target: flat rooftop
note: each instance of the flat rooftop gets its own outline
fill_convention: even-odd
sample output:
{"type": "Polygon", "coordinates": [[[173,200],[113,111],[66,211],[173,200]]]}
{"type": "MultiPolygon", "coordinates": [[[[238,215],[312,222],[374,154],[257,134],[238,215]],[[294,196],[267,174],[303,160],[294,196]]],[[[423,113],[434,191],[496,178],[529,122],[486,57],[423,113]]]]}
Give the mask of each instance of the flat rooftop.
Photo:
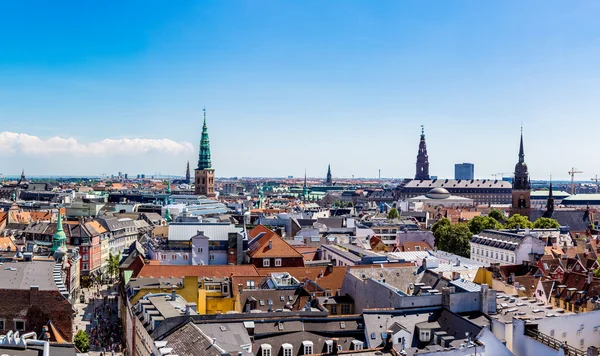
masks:
{"type": "Polygon", "coordinates": [[[490,315],[491,318],[496,319],[503,323],[512,323],[513,317],[524,320],[527,323],[542,319],[561,316],[567,314],[571,314],[573,313],[548,305],[544,305],[544,303],[539,301],[534,298],[522,297],[500,293],[498,293],[496,297],[497,307],[497,313],[494,315],[490,315]]]}
{"type": "Polygon", "coordinates": [[[0,263],[0,289],[29,290],[33,286],[38,286],[40,290],[58,290],[58,285],[54,282],[53,273],[55,264],[54,261],[49,260],[47,261],[15,262],[8,262],[0,263]]]}

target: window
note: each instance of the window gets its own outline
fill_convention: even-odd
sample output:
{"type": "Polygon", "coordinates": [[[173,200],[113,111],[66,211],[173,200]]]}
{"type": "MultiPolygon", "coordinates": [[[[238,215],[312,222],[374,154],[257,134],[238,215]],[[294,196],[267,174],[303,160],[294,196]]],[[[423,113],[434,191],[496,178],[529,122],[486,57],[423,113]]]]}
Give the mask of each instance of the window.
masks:
{"type": "Polygon", "coordinates": [[[281,322],[279,322],[278,325],[278,330],[284,330],[284,324],[281,322]]]}
{"type": "Polygon", "coordinates": [[[88,261],[89,257],[87,254],[85,255],[83,255],[82,258],[83,261],[88,261]]]}
{"type": "Polygon", "coordinates": [[[82,252],[86,253],[87,251],[88,253],[88,247],[82,247],[82,252]]]}
{"type": "Polygon", "coordinates": [[[162,254],[164,255],[161,255],[162,260],[165,260],[166,259],[166,255],[162,254]]]}
{"type": "Polygon", "coordinates": [[[340,327],[341,329],[345,329],[345,322],[343,321],[341,322],[340,323],[340,327]]]}
{"type": "Polygon", "coordinates": [[[25,321],[23,320],[15,320],[14,322],[14,326],[15,330],[20,331],[24,331],[25,329],[25,321]]]}
{"type": "Polygon", "coordinates": [[[270,344],[262,344],[261,346],[262,352],[262,356],[271,356],[271,352],[272,348],[270,344]]]}
{"type": "Polygon", "coordinates": [[[229,292],[229,286],[227,284],[223,284],[225,285],[222,285],[222,293],[224,294],[228,294],[229,292]]]}
{"type": "Polygon", "coordinates": [[[293,356],[293,348],[291,344],[287,344],[287,343],[282,345],[283,352],[283,356],[293,356]]]}
{"type": "Polygon", "coordinates": [[[83,265],[82,269],[84,270],[88,270],[88,264],[87,263],[83,263],[83,265]]]}
{"type": "Polygon", "coordinates": [[[350,309],[351,309],[349,304],[344,304],[341,306],[342,314],[349,314],[351,313],[350,309]]]}
{"type": "Polygon", "coordinates": [[[203,248],[202,247],[198,247],[197,250],[198,253],[202,253],[203,252],[203,248]]]}
{"type": "Polygon", "coordinates": [[[255,281],[253,280],[247,280],[246,283],[246,289],[254,289],[255,287],[255,281]]]}
{"type": "Polygon", "coordinates": [[[173,254],[172,256],[172,260],[175,260],[176,259],[176,255],[173,254]]]}
{"type": "Polygon", "coordinates": [[[330,305],[330,313],[333,314],[337,314],[337,305],[330,305]]]}
{"type": "Polygon", "coordinates": [[[313,354],[313,343],[310,341],[304,341],[302,342],[304,349],[304,355],[309,355],[313,354]]]}
{"type": "Polygon", "coordinates": [[[327,353],[330,354],[333,352],[333,340],[326,340],[327,353]]]}
{"type": "Polygon", "coordinates": [[[260,306],[264,306],[265,304],[264,300],[260,300],[259,303],[260,306]]]}
{"type": "Polygon", "coordinates": [[[188,256],[186,253],[184,256],[183,254],[183,259],[186,260],[188,260],[188,256]]]}
{"type": "Polygon", "coordinates": [[[264,260],[263,258],[263,267],[270,267],[270,259],[265,258],[264,260]]]}
{"type": "Polygon", "coordinates": [[[275,259],[275,265],[276,267],[280,267],[282,264],[282,260],[280,258],[276,258],[278,259],[275,259]]]}
{"type": "Polygon", "coordinates": [[[210,262],[211,261],[214,261],[215,260],[215,256],[211,254],[209,257],[210,262]]]}
{"type": "Polygon", "coordinates": [[[356,350],[362,350],[363,348],[363,342],[358,340],[353,340],[352,343],[353,349],[356,350]]]}
{"type": "Polygon", "coordinates": [[[0,319],[0,330],[5,330],[5,321],[4,319],[0,319]]]}

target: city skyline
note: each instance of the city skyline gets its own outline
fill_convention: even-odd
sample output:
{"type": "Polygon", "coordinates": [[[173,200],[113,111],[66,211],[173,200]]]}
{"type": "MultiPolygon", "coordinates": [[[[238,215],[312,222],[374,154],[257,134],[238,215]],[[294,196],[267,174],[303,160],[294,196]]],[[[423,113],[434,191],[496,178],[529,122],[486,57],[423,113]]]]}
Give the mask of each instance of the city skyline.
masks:
{"type": "Polygon", "coordinates": [[[357,2],[307,2],[300,5],[271,2],[265,4],[197,3],[183,1],[171,6],[124,4],[80,4],[76,7],[38,6],[33,12],[21,4],[5,4],[0,14],[0,37],[5,45],[0,70],[0,122],[0,173],[17,176],[23,168],[32,175],[95,175],[120,171],[184,175],[186,161],[196,161],[202,121],[202,107],[207,106],[214,167],[218,176],[302,176],[306,166],[311,176],[325,176],[329,162],[334,177],[377,177],[379,168],[383,177],[413,177],[421,124],[425,125],[431,175],[451,178],[455,162],[472,162],[477,166],[476,177],[489,178],[498,173],[510,174],[517,158],[519,127],[524,126],[526,156],[532,179],[570,179],[567,173],[573,166],[584,172],[575,178],[583,181],[599,173],[583,148],[570,142],[594,142],[594,133],[600,129],[596,60],[600,53],[597,36],[599,4],[586,2],[571,4],[535,1],[510,5],[501,2],[438,4],[434,12],[428,4],[385,2],[370,6],[357,2]],[[260,164],[266,154],[275,165],[260,164]]]}

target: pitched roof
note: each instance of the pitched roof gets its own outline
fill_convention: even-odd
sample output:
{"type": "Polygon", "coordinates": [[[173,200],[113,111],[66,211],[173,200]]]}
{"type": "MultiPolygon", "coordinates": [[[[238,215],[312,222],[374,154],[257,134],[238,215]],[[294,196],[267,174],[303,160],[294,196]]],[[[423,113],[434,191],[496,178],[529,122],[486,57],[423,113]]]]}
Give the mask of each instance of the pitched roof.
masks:
{"type": "Polygon", "coordinates": [[[253,239],[250,243],[248,253],[252,258],[302,258],[304,256],[273,231],[261,225],[260,225],[248,232],[253,239]]]}
{"type": "MultiPolygon", "coordinates": [[[[555,210],[549,218],[556,219],[561,226],[568,226],[571,232],[579,232],[586,231],[589,226],[589,221],[584,220],[584,210],[555,210]]],[[[538,218],[545,217],[546,211],[536,210],[532,210],[530,213],[530,221],[535,222],[538,218]]]]}
{"type": "Polygon", "coordinates": [[[199,266],[160,265],[146,264],[135,277],[183,277],[187,276],[210,277],[230,277],[231,275],[238,276],[258,276],[258,271],[254,265],[223,265],[199,266]]]}
{"type": "Polygon", "coordinates": [[[334,292],[341,289],[346,271],[346,267],[340,267],[334,266],[331,272],[328,272],[328,267],[300,267],[278,268],[258,268],[258,273],[264,276],[274,273],[286,272],[301,282],[308,280],[315,282],[318,286],[324,290],[329,289],[334,292]]]}
{"type": "Polygon", "coordinates": [[[406,241],[408,242],[404,242],[401,248],[401,250],[405,252],[412,251],[424,251],[428,250],[430,251],[434,249],[425,241],[417,242],[412,242],[406,241]],[[419,249],[416,248],[419,247],[419,249]]]}

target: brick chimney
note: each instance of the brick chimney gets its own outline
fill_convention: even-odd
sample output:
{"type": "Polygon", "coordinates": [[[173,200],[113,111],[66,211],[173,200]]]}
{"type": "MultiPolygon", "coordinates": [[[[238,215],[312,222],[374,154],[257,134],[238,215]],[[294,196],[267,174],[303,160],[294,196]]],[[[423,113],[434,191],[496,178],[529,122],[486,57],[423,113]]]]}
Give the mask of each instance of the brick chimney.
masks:
{"type": "Polygon", "coordinates": [[[338,352],[338,343],[339,339],[337,338],[332,338],[333,345],[332,350],[332,354],[337,354],[338,352]]]}

